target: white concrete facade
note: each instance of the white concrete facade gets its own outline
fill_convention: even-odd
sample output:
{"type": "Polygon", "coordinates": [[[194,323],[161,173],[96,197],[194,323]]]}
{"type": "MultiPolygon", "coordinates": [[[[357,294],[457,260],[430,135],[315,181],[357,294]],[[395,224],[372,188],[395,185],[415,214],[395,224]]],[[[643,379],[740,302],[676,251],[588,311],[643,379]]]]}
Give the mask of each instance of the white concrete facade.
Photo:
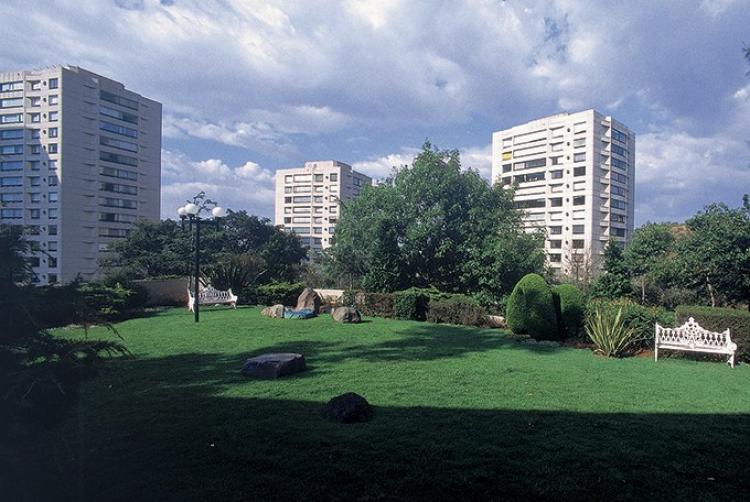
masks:
{"type": "Polygon", "coordinates": [[[160,211],[161,136],[161,104],[126,89],[123,84],[74,66],[57,66],[38,70],[0,72],[0,223],[26,226],[26,239],[32,242],[32,263],[37,283],[69,282],[79,276],[86,281],[95,278],[99,271],[99,259],[107,255],[109,247],[114,240],[127,236],[133,223],[141,217],[158,222],[160,211]]]}
{"type": "Polygon", "coordinates": [[[372,178],[353,170],[351,166],[337,161],[309,161],[302,168],[282,169],[276,171],[275,208],[275,225],[297,234],[300,238],[303,245],[317,251],[330,247],[339,215],[341,203],[359,196],[364,186],[372,183],[372,178]]]}
{"type": "Polygon", "coordinates": [[[626,245],[633,231],[635,179],[635,135],[630,129],[613,118],[591,109],[575,113],[563,113],[543,118],[493,133],[493,151],[492,180],[504,186],[516,186],[515,196],[516,206],[524,210],[524,223],[528,231],[543,229],[546,233],[545,249],[549,267],[562,274],[574,274],[582,265],[594,269],[600,266],[602,253],[608,241],[612,240],[626,245]]]}

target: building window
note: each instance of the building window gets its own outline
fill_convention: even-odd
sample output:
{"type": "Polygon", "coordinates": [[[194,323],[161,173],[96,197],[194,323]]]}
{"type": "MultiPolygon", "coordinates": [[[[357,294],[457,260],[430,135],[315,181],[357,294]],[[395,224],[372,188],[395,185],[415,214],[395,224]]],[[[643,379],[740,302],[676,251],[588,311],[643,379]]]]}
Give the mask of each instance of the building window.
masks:
{"type": "Polygon", "coordinates": [[[322,227],[313,227],[313,234],[322,234],[322,227]]]}
{"type": "Polygon", "coordinates": [[[514,206],[518,209],[522,209],[535,208],[545,207],[546,203],[545,199],[536,199],[532,200],[518,201],[514,202],[514,206]]]}
{"type": "Polygon", "coordinates": [[[331,182],[335,181],[338,181],[338,174],[336,173],[332,173],[329,178],[331,182]]]}
{"type": "Polygon", "coordinates": [[[557,143],[555,143],[551,145],[551,151],[555,152],[562,151],[563,149],[563,143],[561,142],[557,143]]]}
{"type": "Polygon", "coordinates": [[[555,170],[550,172],[551,178],[552,179],[559,179],[563,177],[563,170],[555,170]]]}
{"type": "Polygon", "coordinates": [[[53,203],[59,202],[58,201],[58,192],[48,192],[48,202],[53,203]]]}
{"type": "Polygon", "coordinates": [[[31,176],[33,177],[29,177],[29,185],[32,186],[41,186],[41,177],[37,176],[31,176]]]}
{"type": "Polygon", "coordinates": [[[612,128],[611,133],[613,139],[622,143],[627,143],[627,135],[620,131],[614,128],[612,128]]]}
{"type": "Polygon", "coordinates": [[[330,206],[329,208],[329,212],[334,213],[337,211],[337,206],[330,206]]]}
{"type": "Polygon", "coordinates": [[[627,169],[627,163],[621,159],[613,158],[611,160],[613,166],[624,171],[628,170],[627,169]]]}
{"type": "Polygon", "coordinates": [[[100,151],[99,158],[103,161],[136,167],[137,167],[138,163],[138,159],[133,157],[113,153],[104,151],[100,151]]]}
{"type": "Polygon", "coordinates": [[[51,219],[57,219],[58,217],[58,209],[56,208],[50,208],[48,211],[48,218],[51,219]]]}
{"type": "Polygon", "coordinates": [[[293,182],[293,176],[291,175],[286,175],[285,178],[285,183],[287,183],[288,184],[293,182]]]}
{"type": "Polygon", "coordinates": [[[57,258],[55,257],[49,257],[48,260],[48,267],[51,268],[57,268],[57,258]]]}
{"type": "Polygon", "coordinates": [[[23,139],[24,135],[23,134],[23,129],[5,129],[0,131],[0,140],[17,139],[23,139]]]}
{"type": "Polygon", "coordinates": [[[23,90],[23,81],[15,81],[11,82],[0,83],[0,92],[7,92],[23,90]]]}
{"type": "MultiPolygon", "coordinates": [[[[100,121],[100,129],[109,132],[133,138],[138,138],[138,131],[129,127],[121,126],[105,121],[100,121]]],[[[53,113],[51,111],[50,115],[53,113]]]]}
{"type": "Polygon", "coordinates": [[[41,97],[37,97],[39,96],[35,97],[30,97],[29,100],[29,105],[32,107],[40,107],[41,105],[41,97]]]}
{"type": "Polygon", "coordinates": [[[0,155],[19,155],[23,153],[23,145],[19,144],[20,145],[8,145],[0,147],[0,155]]]}
{"type": "Polygon", "coordinates": [[[53,236],[59,235],[58,234],[58,229],[57,225],[48,225],[48,235],[53,236]]]}
{"type": "Polygon", "coordinates": [[[627,209],[627,203],[624,201],[616,199],[612,199],[611,202],[611,207],[613,208],[625,210],[627,209]]]}
{"type": "Polygon", "coordinates": [[[586,160],[586,153],[584,152],[578,152],[580,153],[575,153],[573,159],[574,162],[581,162],[586,160]]]}
{"type": "Polygon", "coordinates": [[[114,148],[124,150],[135,153],[139,152],[138,151],[138,144],[119,139],[111,138],[104,136],[100,136],[100,145],[108,146],[114,148]]]}
{"type": "Polygon", "coordinates": [[[58,95],[53,95],[49,96],[49,105],[50,105],[54,106],[59,104],[59,99],[58,95]]]}
{"type": "Polygon", "coordinates": [[[576,206],[585,205],[585,196],[577,196],[573,197],[573,205],[576,206]]]}
{"type": "Polygon", "coordinates": [[[575,249],[584,249],[584,240],[580,239],[575,239],[573,240],[572,241],[572,248],[575,249]]]}
{"type": "Polygon", "coordinates": [[[584,232],[584,225],[579,225],[581,224],[577,225],[573,225],[572,228],[572,233],[575,234],[583,234],[584,232]]]}
{"type": "Polygon", "coordinates": [[[618,237],[622,237],[622,238],[626,237],[626,229],[622,228],[612,228],[611,231],[612,235],[618,237]]]}
{"type": "Polygon", "coordinates": [[[53,154],[54,154],[58,153],[58,144],[56,143],[52,143],[48,145],[48,153],[53,154]]]}
{"type": "Polygon", "coordinates": [[[611,151],[614,153],[624,157],[627,157],[628,153],[627,150],[618,145],[611,145],[611,151]]]}
{"type": "Polygon", "coordinates": [[[575,167],[573,171],[575,177],[576,176],[584,176],[586,173],[586,166],[578,166],[580,167],[575,167]]]}
{"type": "Polygon", "coordinates": [[[57,89],[58,87],[58,78],[50,78],[48,81],[48,88],[51,89],[57,89]]]}
{"type": "Polygon", "coordinates": [[[322,174],[315,174],[314,177],[314,181],[317,182],[323,182],[324,180],[324,175],[322,174]]]}
{"type": "Polygon", "coordinates": [[[558,235],[562,234],[562,226],[550,226],[549,229],[549,233],[552,235],[558,235]]]}
{"type": "Polygon", "coordinates": [[[552,157],[550,158],[551,162],[551,165],[560,165],[562,162],[562,156],[555,156],[557,157],[552,157]]]}
{"type": "Polygon", "coordinates": [[[549,243],[551,249],[561,249],[562,247],[562,241],[560,240],[550,240],[549,243]]]}
{"type": "Polygon", "coordinates": [[[502,166],[502,172],[505,173],[510,172],[512,167],[512,164],[506,164],[502,166]]]}
{"type": "Polygon", "coordinates": [[[292,202],[296,204],[307,204],[311,203],[311,197],[309,196],[296,196],[292,198],[292,202]]]}
{"type": "Polygon", "coordinates": [[[31,139],[40,139],[40,129],[30,129],[30,135],[31,139]]]}
{"type": "Polygon", "coordinates": [[[138,124],[138,116],[133,114],[113,109],[108,107],[102,106],[100,109],[100,114],[133,124],[138,124]]]}
{"type": "Polygon", "coordinates": [[[58,136],[58,128],[56,127],[51,127],[53,128],[48,128],[48,137],[51,138],[57,138],[58,136]]]}
{"type": "Polygon", "coordinates": [[[290,186],[288,186],[284,188],[284,193],[287,194],[291,194],[292,192],[292,187],[290,186]]]}
{"type": "Polygon", "coordinates": [[[58,275],[53,273],[50,273],[48,276],[48,283],[50,284],[54,284],[58,282],[58,275]]]}
{"type": "Polygon", "coordinates": [[[29,193],[30,203],[40,203],[41,201],[41,193],[39,192],[31,192],[29,193]]]}
{"type": "Polygon", "coordinates": [[[562,197],[558,197],[556,198],[551,198],[550,201],[550,207],[561,207],[563,204],[562,197]]]}
{"type": "Polygon", "coordinates": [[[49,120],[50,122],[54,122],[58,121],[59,116],[59,112],[55,111],[51,111],[50,113],[49,111],[49,120]]]}
{"type": "Polygon", "coordinates": [[[573,147],[576,148],[585,147],[586,143],[586,138],[584,137],[582,138],[580,138],[574,139],[573,143],[573,147]]]}
{"type": "Polygon", "coordinates": [[[23,202],[23,192],[11,192],[9,193],[4,193],[0,194],[0,203],[14,203],[23,202]]]}
{"type": "Polygon", "coordinates": [[[100,90],[100,99],[118,105],[135,110],[138,110],[138,102],[134,100],[130,99],[102,90],[100,90]]]}
{"type": "Polygon", "coordinates": [[[59,181],[57,176],[55,175],[51,175],[49,176],[48,177],[48,186],[57,186],[59,181]]]}
{"type": "Polygon", "coordinates": [[[558,263],[561,262],[561,255],[559,254],[550,254],[549,256],[550,262],[558,263]]]}
{"type": "Polygon", "coordinates": [[[23,98],[8,98],[4,99],[0,99],[0,108],[14,108],[23,106],[23,98]]]}
{"type": "Polygon", "coordinates": [[[612,194],[621,196],[625,197],[627,194],[627,190],[621,187],[612,185],[614,186],[611,186],[611,192],[612,194]]]}
{"type": "Polygon", "coordinates": [[[20,112],[16,114],[12,114],[0,115],[0,124],[19,123],[23,122],[23,116],[20,112]]]}

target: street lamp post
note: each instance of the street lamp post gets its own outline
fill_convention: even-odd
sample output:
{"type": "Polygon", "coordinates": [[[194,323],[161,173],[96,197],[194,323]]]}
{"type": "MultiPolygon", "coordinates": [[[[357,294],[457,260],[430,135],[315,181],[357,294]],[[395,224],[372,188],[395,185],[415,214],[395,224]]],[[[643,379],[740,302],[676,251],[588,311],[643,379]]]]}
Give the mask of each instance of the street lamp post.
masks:
{"type": "Polygon", "coordinates": [[[202,223],[213,221],[218,222],[218,219],[226,216],[226,210],[218,205],[215,201],[207,198],[205,192],[202,191],[193,197],[192,201],[188,200],[186,205],[178,208],[177,212],[181,220],[181,224],[184,231],[186,219],[189,223],[191,228],[195,225],[195,245],[194,276],[193,309],[195,322],[199,323],[199,294],[200,258],[200,229],[202,223]],[[210,213],[211,217],[202,217],[200,213],[205,212],[210,213]]]}

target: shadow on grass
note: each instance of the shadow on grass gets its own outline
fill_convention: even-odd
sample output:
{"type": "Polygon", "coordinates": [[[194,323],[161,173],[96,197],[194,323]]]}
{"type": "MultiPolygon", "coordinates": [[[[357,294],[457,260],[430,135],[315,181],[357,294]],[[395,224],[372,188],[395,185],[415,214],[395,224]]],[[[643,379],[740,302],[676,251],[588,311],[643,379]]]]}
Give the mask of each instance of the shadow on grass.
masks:
{"type": "Polygon", "coordinates": [[[465,409],[389,406],[376,402],[374,419],[364,424],[339,425],[326,422],[319,416],[324,400],[283,399],[284,391],[291,381],[316,375],[312,372],[257,385],[276,390],[282,398],[228,397],[223,391],[249,381],[239,376],[238,355],[184,354],[165,358],[118,361],[88,389],[85,406],[54,430],[31,431],[3,446],[0,474],[4,500],[224,500],[546,500],[579,499],[641,500],[666,499],[737,499],[750,490],[746,455],[750,446],[750,419],[749,415],[588,413],[498,409],[465,409]]]}
{"type": "MultiPolygon", "coordinates": [[[[307,358],[314,359],[329,363],[352,359],[360,359],[372,362],[415,361],[426,361],[459,356],[463,354],[482,352],[500,349],[529,351],[542,355],[552,354],[567,348],[560,346],[550,346],[522,343],[508,337],[505,331],[423,323],[415,323],[407,328],[395,328],[392,333],[397,334],[398,338],[388,339],[375,343],[330,342],[313,340],[299,341],[286,341],[259,349],[256,353],[273,352],[300,352],[307,358]]],[[[352,326],[352,337],[370,337],[366,327],[352,326]]]]}

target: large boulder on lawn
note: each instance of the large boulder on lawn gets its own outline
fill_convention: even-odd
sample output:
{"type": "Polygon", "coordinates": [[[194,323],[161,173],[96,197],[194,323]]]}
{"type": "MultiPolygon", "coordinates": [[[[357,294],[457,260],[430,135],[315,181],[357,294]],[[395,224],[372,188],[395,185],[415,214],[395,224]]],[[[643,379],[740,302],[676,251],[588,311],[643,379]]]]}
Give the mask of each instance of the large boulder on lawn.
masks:
{"type": "Polygon", "coordinates": [[[280,304],[276,305],[271,306],[264,308],[261,312],[261,314],[267,317],[274,318],[284,318],[284,306],[280,304]]]}
{"type": "Polygon", "coordinates": [[[241,371],[244,376],[266,379],[272,379],[306,370],[306,363],[303,355],[296,353],[268,353],[247,359],[241,371]]]}
{"type": "Polygon", "coordinates": [[[295,310],[311,309],[316,316],[320,312],[321,298],[312,288],[307,287],[303,291],[298,298],[297,303],[295,310]]]}
{"type": "Polygon", "coordinates": [[[341,323],[361,323],[361,316],[359,312],[354,308],[350,307],[339,307],[332,311],[331,315],[333,319],[341,323]]]}
{"type": "Polygon", "coordinates": [[[349,392],[333,398],[324,406],[322,414],[327,420],[340,423],[350,423],[367,421],[372,415],[372,409],[365,398],[355,393],[349,392]]]}
{"type": "Polygon", "coordinates": [[[506,328],[507,324],[503,316],[491,315],[486,315],[485,320],[487,327],[492,328],[506,328]]]}

